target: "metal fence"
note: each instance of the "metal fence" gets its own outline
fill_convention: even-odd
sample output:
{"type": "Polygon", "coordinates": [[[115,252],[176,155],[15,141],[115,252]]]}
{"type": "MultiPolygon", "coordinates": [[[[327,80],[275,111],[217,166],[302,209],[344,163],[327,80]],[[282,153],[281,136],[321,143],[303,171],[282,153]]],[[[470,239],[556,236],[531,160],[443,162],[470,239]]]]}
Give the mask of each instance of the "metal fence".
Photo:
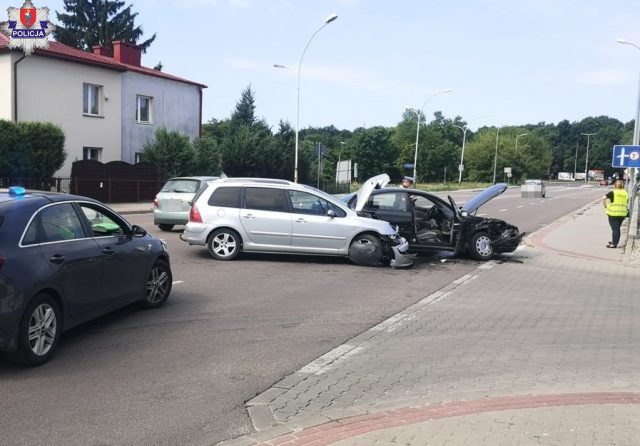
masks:
{"type": "Polygon", "coordinates": [[[27,178],[21,177],[13,178],[7,177],[5,178],[0,178],[0,188],[7,188],[13,186],[21,186],[27,189],[36,190],[58,192],[68,193],[70,189],[71,178],[55,178],[51,177],[43,178],[27,178]]]}
{"type": "Polygon", "coordinates": [[[140,179],[136,180],[117,178],[61,178],[0,178],[0,188],[7,188],[11,186],[21,186],[27,189],[54,192],[69,193],[93,198],[106,203],[152,201],[157,193],[163,186],[165,180],[148,180],[140,179]]]}

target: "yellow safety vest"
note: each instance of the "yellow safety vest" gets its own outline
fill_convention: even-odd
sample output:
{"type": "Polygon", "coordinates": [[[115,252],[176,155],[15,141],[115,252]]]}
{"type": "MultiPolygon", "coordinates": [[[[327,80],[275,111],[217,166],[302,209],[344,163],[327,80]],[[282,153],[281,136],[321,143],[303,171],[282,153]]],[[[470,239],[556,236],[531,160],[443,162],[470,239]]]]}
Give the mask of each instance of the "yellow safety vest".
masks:
{"type": "Polygon", "coordinates": [[[614,217],[626,217],[628,213],[628,195],[625,189],[614,189],[613,192],[614,196],[613,203],[610,199],[607,204],[607,215],[614,217]]]}

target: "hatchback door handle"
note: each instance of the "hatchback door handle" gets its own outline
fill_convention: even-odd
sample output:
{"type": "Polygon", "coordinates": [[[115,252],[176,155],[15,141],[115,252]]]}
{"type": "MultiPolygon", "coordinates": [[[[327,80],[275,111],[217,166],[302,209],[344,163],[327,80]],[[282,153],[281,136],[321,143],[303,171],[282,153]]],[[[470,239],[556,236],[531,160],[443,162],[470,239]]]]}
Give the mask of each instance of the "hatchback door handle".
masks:
{"type": "Polygon", "coordinates": [[[109,247],[107,247],[102,250],[102,251],[104,255],[109,256],[113,255],[114,253],[114,252],[113,248],[109,247]]]}
{"type": "Polygon", "coordinates": [[[256,217],[252,214],[246,214],[242,216],[245,218],[254,218],[256,217]]]}
{"type": "Polygon", "coordinates": [[[65,257],[59,254],[58,254],[51,256],[49,259],[50,262],[55,264],[59,264],[63,263],[66,259],[65,257]]]}
{"type": "Polygon", "coordinates": [[[299,218],[295,220],[296,222],[301,223],[306,223],[307,221],[307,220],[303,218],[299,218]]]}

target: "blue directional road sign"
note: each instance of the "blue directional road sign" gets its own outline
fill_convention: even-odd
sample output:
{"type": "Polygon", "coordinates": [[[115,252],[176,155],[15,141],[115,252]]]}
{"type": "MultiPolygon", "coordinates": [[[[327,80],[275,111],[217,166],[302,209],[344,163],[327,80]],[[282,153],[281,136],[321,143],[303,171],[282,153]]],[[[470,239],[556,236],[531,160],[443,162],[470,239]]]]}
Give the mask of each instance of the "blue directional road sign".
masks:
{"type": "Polygon", "coordinates": [[[640,145],[614,145],[613,152],[612,167],[640,167],[640,145]]]}

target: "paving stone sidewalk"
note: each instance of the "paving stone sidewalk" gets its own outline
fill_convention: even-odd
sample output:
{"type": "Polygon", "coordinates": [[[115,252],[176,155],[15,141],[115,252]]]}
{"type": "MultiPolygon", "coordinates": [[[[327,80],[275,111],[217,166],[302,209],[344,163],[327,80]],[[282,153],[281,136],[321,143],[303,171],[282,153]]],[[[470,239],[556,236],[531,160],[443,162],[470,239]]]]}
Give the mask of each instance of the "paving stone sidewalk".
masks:
{"type": "Polygon", "coordinates": [[[319,445],[526,444],[640,444],[640,269],[624,265],[622,249],[616,254],[619,258],[580,255],[581,246],[573,246],[566,256],[567,244],[580,242],[570,221],[583,228],[598,226],[601,214],[586,208],[576,217],[558,225],[538,240],[539,244],[530,243],[503,262],[491,262],[360,335],[279,382],[246,404],[257,433],[222,443],[226,445],[319,445]],[[568,227],[576,239],[556,236],[568,227]]]}

